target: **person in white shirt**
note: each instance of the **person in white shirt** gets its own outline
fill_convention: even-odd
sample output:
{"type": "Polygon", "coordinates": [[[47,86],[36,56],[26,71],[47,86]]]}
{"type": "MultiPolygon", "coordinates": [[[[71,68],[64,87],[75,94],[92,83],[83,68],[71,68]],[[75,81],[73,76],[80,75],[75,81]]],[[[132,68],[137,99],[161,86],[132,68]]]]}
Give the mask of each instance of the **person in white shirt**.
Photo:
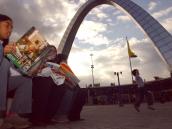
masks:
{"type": "Polygon", "coordinates": [[[139,108],[142,101],[143,101],[144,97],[145,96],[146,96],[147,100],[148,108],[148,109],[155,110],[152,106],[153,104],[153,102],[149,100],[148,99],[150,99],[150,94],[147,90],[144,84],[144,82],[139,73],[139,70],[138,69],[134,69],[132,72],[132,73],[135,78],[136,84],[137,84],[136,93],[136,101],[134,106],[136,110],[136,111],[140,112],[139,108]]]}
{"type": "Polygon", "coordinates": [[[10,36],[12,31],[13,25],[12,19],[6,15],[0,14],[0,55],[4,55],[0,57],[0,129],[1,129],[5,128],[3,123],[8,123],[8,125],[10,125],[14,127],[21,128],[27,127],[29,126],[29,122],[18,115],[19,114],[31,113],[32,105],[32,79],[21,75],[16,70],[14,66],[5,57],[5,55],[9,53],[13,50],[15,50],[15,44],[9,43],[8,44],[8,40],[10,36]],[[11,112],[14,114],[7,118],[5,115],[7,108],[7,93],[15,89],[15,93],[13,101],[11,108],[11,112]]]}

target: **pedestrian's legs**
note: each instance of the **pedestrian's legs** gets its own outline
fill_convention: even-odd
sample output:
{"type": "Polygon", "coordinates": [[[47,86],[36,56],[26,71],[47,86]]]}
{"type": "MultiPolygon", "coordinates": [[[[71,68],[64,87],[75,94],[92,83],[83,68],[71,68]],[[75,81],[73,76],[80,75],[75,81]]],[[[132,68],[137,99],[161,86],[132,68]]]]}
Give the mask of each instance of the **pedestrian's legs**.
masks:
{"type": "Polygon", "coordinates": [[[149,105],[153,105],[153,96],[151,92],[147,91],[145,91],[145,94],[148,107],[149,105]]]}
{"type": "Polygon", "coordinates": [[[147,104],[148,105],[148,109],[152,110],[156,110],[154,109],[156,108],[152,107],[154,99],[153,101],[153,97],[152,93],[146,90],[145,93],[147,104]]]}
{"type": "Polygon", "coordinates": [[[135,106],[139,107],[144,98],[144,89],[142,88],[138,88],[138,90],[136,94],[136,101],[135,106]]]}
{"type": "Polygon", "coordinates": [[[0,111],[5,111],[6,109],[7,95],[7,85],[9,73],[10,63],[6,58],[3,58],[3,59],[0,65],[0,111]]]}
{"type": "Polygon", "coordinates": [[[24,113],[31,113],[32,105],[32,80],[33,79],[22,76],[13,76],[15,77],[10,77],[9,80],[9,88],[8,90],[10,91],[16,89],[14,98],[11,109],[11,112],[19,113],[23,114],[24,113]]]}

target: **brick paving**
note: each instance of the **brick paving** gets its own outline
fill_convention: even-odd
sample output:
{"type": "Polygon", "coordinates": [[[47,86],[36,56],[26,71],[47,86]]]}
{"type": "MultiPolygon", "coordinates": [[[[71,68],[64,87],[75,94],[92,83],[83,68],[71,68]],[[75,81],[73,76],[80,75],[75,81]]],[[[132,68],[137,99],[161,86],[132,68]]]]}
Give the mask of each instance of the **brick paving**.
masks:
{"type": "Polygon", "coordinates": [[[82,118],[86,119],[85,120],[85,121],[72,122],[60,124],[52,125],[54,126],[48,126],[44,128],[42,127],[33,128],[36,129],[172,129],[172,102],[163,104],[158,103],[153,106],[157,109],[154,111],[148,110],[146,104],[141,105],[141,109],[140,107],[141,112],[136,112],[132,105],[126,105],[123,107],[119,107],[118,105],[98,106],[85,106],[82,112],[82,118]]]}

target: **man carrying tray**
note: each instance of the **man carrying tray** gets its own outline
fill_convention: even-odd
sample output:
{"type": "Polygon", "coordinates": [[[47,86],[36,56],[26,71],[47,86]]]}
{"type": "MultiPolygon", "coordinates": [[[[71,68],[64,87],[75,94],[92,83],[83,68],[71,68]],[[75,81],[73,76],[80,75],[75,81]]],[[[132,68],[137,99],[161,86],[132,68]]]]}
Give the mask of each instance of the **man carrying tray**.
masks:
{"type": "Polygon", "coordinates": [[[0,129],[13,127],[20,128],[25,128],[29,126],[29,122],[25,119],[20,117],[18,114],[31,113],[32,105],[32,79],[27,77],[22,76],[20,73],[18,73],[14,67],[4,56],[12,51],[15,51],[15,45],[13,44],[9,44],[8,41],[12,31],[13,25],[12,19],[5,15],[1,14],[0,15],[0,129]],[[11,112],[14,114],[9,117],[6,117],[5,115],[7,107],[6,108],[7,102],[7,92],[14,90],[15,90],[15,94],[10,113],[11,112]]]}

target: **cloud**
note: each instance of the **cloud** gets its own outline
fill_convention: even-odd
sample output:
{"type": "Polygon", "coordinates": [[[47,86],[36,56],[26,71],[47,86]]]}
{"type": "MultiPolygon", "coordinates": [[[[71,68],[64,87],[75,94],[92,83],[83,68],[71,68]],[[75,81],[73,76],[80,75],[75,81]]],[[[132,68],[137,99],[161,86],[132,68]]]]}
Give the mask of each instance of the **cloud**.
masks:
{"type": "Polygon", "coordinates": [[[119,15],[121,16],[117,16],[117,20],[124,22],[126,22],[131,21],[130,17],[125,15],[119,15]]]}
{"type": "Polygon", "coordinates": [[[116,16],[122,13],[121,12],[120,10],[115,10],[112,14],[114,16],[116,16]]]}
{"type": "MultiPolygon", "coordinates": [[[[71,55],[70,58],[70,62],[72,63],[74,59],[80,66],[76,65],[74,62],[72,67],[78,75],[82,74],[81,79],[82,77],[81,84],[81,85],[90,84],[91,76],[91,70],[90,66],[91,64],[90,53],[94,53],[93,54],[94,69],[95,83],[100,83],[102,87],[103,86],[108,86],[112,82],[116,82],[117,85],[117,83],[116,78],[113,73],[122,71],[123,73],[121,77],[121,82],[122,84],[131,83],[131,77],[129,63],[127,48],[126,42],[125,39],[120,38],[115,41],[114,40],[114,44],[108,47],[101,50],[95,51],[97,50],[91,51],[85,48],[84,50],[79,48],[78,49],[76,53],[74,52],[76,56],[71,55]]],[[[154,80],[153,79],[153,77],[156,76],[165,77],[169,76],[169,74],[165,64],[159,56],[157,52],[155,50],[153,44],[148,38],[142,39],[138,39],[134,37],[128,39],[130,44],[131,49],[139,56],[137,58],[133,58],[132,61],[133,68],[137,68],[140,70],[141,74],[146,81],[154,80]],[[156,68],[155,66],[156,63],[156,68]]]]}
{"type": "Polygon", "coordinates": [[[172,7],[168,7],[170,8],[167,8],[163,10],[153,13],[152,16],[155,18],[160,18],[164,16],[168,16],[168,13],[169,15],[172,11],[172,7]]]}
{"type": "Polygon", "coordinates": [[[162,22],[162,25],[170,32],[172,33],[172,23],[171,25],[172,21],[171,23],[172,19],[172,18],[166,18],[168,19],[164,19],[162,22]]]}
{"type": "Polygon", "coordinates": [[[85,20],[82,24],[76,36],[81,42],[82,40],[82,43],[91,43],[93,45],[98,46],[96,45],[101,45],[109,43],[109,40],[102,34],[100,34],[106,31],[107,31],[107,25],[103,23],[91,21],[85,20]]]}
{"type": "Polygon", "coordinates": [[[135,67],[137,67],[141,70],[142,74],[145,78],[145,79],[149,81],[150,80],[152,80],[153,76],[159,75],[160,76],[165,76],[167,77],[169,73],[167,69],[167,66],[165,62],[163,62],[163,61],[158,54],[154,47],[153,42],[148,39],[143,39],[143,40],[138,42],[141,42],[133,45],[133,49],[135,49],[135,51],[138,56],[139,61],[140,61],[139,65],[136,63],[135,67]],[[155,69],[155,65],[156,63],[156,67],[155,69]]]}
{"type": "Polygon", "coordinates": [[[88,50],[82,50],[78,48],[78,50],[75,49],[77,48],[74,48],[69,56],[69,60],[68,61],[70,66],[71,66],[75,73],[76,73],[81,76],[87,76],[89,75],[88,73],[89,68],[90,70],[90,66],[89,61],[91,61],[90,57],[90,53],[89,55],[88,50]],[[78,65],[81,63],[75,63],[77,62],[82,62],[82,65],[78,65]],[[84,61],[83,59],[84,57],[84,61]]]}
{"type": "MultiPolygon", "coordinates": [[[[10,1],[12,0],[4,0],[6,1],[1,1],[0,6],[0,12],[8,15],[13,18],[14,24],[14,32],[18,34],[16,35],[19,37],[11,36],[14,38],[11,40],[16,40],[27,30],[32,26],[36,26],[41,32],[48,40],[51,44],[55,44],[57,46],[60,41],[65,30],[71,19],[74,15],[75,14],[77,9],[78,9],[81,2],[77,4],[73,2],[65,1],[61,0],[57,1],[56,0],[48,1],[44,0],[46,1],[36,0],[38,1],[31,0],[29,1],[25,0],[21,1],[17,0],[10,1]],[[11,10],[15,10],[16,11],[11,11],[11,10]]],[[[81,1],[84,2],[84,1],[85,0],[81,1]]]]}
{"type": "Polygon", "coordinates": [[[153,1],[151,1],[148,6],[148,9],[151,11],[155,9],[157,5],[157,3],[153,1]]]}
{"type": "Polygon", "coordinates": [[[104,5],[102,6],[102,5],[95,8],[93,8],[89,14],[90,15],[96,16],[97,19],[100,20],[108,18],[108,13],[105,13],[104,10],[105,10],[110,7],[108,6],[110,5],[104,5]]]}

